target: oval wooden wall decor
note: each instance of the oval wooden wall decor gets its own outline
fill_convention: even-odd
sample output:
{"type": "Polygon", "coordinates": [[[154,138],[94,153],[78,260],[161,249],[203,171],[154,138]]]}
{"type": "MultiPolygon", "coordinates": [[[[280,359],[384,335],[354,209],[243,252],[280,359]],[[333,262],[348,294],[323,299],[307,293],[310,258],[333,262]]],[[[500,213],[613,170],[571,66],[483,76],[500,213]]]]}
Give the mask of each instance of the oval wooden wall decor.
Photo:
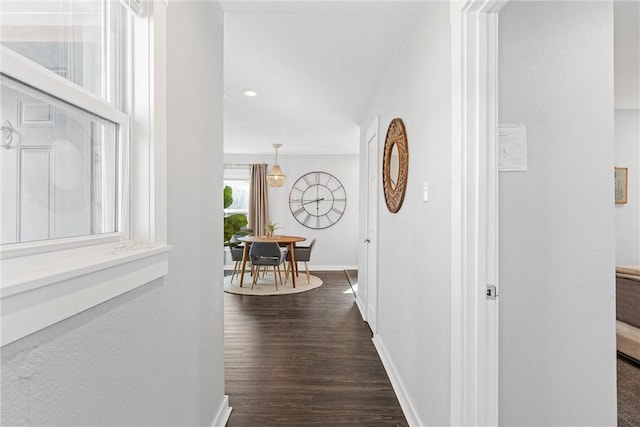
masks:
{"type": "Polygon", "coordinates": [[[401,118],[394,118],[390,123],[387,131],[384,148],[382,173],[383,179],[383,187],[386,204],[390,212],[394,213],[398,212],[402,205],[406,190],[408,175],[409,154],[408,149],[408,141],[404,124],[401,118]]]}

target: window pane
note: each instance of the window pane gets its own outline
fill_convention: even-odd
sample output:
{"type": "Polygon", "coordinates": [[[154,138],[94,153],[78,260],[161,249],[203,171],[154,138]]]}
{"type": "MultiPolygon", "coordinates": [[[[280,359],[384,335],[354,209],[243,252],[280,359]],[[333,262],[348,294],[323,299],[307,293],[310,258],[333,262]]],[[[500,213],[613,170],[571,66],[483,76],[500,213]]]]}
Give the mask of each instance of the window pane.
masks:
{"type": "Polygon", "coordinates": [[[0,124],[2,131],[0,150],[1,211],[0,243],[5,244],[115,232],[117,217],[117,145],[118,125],[40,92],[2,74],[0,80],[0,124]]]}
{"type": "Polygon", "coordinates": [[[227,213],[248,213],[249,203],[249,197],[250,185],[249,181],[231,180],[224,180],[224,185],[232,187],[232,191],[233,203],[224,211],[227,213]]]}
{"type": "Polygon", "coordinates": [[[5,46],[79,85],[118,108],[122,109],[124,104],[121,84],[126,64],[127,11],[118,0],[41,0],[37,1],[13,0],[2,0],[2,8],[0,16],[0,43],[5,46]]]}
{"type": "Polygon", "coordinates": [[[240,213],[248,214],[249,206],[251,169],[250,165],[240,164],[224,164],[224,185],[232,188],[233,203],[229,208],[225,209],[225,214],[240,213]]]}

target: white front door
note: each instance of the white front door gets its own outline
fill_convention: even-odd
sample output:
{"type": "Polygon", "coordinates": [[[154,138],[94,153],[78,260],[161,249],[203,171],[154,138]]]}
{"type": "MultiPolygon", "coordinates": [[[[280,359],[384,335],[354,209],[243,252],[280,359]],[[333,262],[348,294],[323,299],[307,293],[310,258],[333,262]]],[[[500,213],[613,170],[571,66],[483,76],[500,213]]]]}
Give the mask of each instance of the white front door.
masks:
{"type": "Polygon", "coordinates": [[[378,179],[378,119],[376,118],[367,133],[367,225],[366,229],[367,233],[365,241],[367,247],[366,250],[366,319],[374,335],[377,334],[377,322],[378,300],[377,284],[378,268],[377,233],[378,179]]]}

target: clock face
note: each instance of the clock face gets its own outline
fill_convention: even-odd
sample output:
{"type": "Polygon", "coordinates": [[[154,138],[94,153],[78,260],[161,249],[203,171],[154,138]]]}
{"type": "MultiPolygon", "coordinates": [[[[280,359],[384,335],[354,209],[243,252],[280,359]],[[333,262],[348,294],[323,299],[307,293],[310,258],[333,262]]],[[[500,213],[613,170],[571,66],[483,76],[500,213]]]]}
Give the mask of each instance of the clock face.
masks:
{"type": "Polygon", "coordinates": [[[292,214],[300,224],[313,229],[321,229],[329,227],[336,223],[342,216],[346,208],[347,197],[345,189],[337,178],[327,172],[311,172],[302,176],[294,183],[289,196],[289,203],[292,214]]]}

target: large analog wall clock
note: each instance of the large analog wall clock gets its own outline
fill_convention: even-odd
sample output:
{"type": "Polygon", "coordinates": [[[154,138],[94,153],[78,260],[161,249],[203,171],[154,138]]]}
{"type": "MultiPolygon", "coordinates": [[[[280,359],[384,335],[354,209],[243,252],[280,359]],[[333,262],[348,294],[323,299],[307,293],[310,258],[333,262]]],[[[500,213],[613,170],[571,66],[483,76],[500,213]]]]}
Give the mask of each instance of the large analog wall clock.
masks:
{"type": "Polygon", "coordinates": [[[327,228],[338,222],[346,210],[347,197],[346,192],[341,182],[334,176],[328,173],[316,171],[301,176],[294,184],[289,195],[289,204],[291,212],[298,222],[306,227],[314,229],[322,229],[327,228]]]}

